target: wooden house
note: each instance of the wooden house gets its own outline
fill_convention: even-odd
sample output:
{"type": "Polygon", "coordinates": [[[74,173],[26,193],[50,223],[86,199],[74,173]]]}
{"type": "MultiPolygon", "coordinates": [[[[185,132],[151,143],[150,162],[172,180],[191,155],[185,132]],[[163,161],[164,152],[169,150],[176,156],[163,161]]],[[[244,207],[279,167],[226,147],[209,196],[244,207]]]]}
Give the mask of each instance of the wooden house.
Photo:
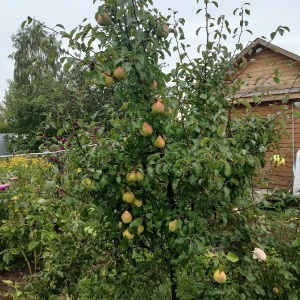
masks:
{"type": "MultiPolygon", "coordinates": [[[[265,116],[277,112],[282,104],[286,105],[286,109],[280,117],[286,118],[286,126],[289,136],[282,136],[278,153],[273,152],[267,153],[267,164],[262,173],[270,177],[270,183],[269,187],[287,188],[292,189],[294,176],[293,171],[296,154],[300,148],[300,118],[295,117],[298,110],[296,102],[300,102],[300,83],[299,79],[300,69],[300,56],[267,42],[258,38],[241,52],[236,61],[237,65],[242,65],[234,75],[235,82],[239,81],[241,85],[240,89],[234,96],[235,99],[242,99],[247,101],[251,106],[250,112],[265,116]],[[271,157],[275,154],[279,154],[285,158],[285,165],[276,167],[271,162],[271,157]]],[[[245,107],[237,106],[237,110],[241,113],[245,112],[245,107]]],[[[268,186],[259,186],[263,188],[268,186]]]]}

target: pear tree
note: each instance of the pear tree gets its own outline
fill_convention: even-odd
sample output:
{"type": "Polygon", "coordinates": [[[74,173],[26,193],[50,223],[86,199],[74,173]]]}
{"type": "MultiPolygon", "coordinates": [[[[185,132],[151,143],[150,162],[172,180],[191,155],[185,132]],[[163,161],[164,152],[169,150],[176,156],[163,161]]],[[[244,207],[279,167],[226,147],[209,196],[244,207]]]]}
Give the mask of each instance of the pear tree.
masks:
{"type": "MultiPolygon", "coordinates": [[[[79,26],[69,33],[65,32],[62,24],[60,34],[69,41],[70,54],[61,59],[65,72],[72,72],[72,68],[79,60],[82,65],[94,64],[93,70],[87,69],[85,79],[96,82],[99,88],[105,91],[108,87],[107,76],[114,93],[113,97],[121,101],[120,109],[112,111],[110,132],[104,132],[92,115],[91,121],[66,119],[62,124],[55,124],[58,136],[66,137],[66,152],[57,158],[61,165],[54,177],[57,188],[66,199],[67,207],[77,212],[75,221],[69,225],[72,238],[76,239],[82,225],[86,234],[79,245],[83,249],[74,260],[82,260],[81,268],[76,271],[72,283],[79,282],[87,284],[92,295],[100,295],[104,299],[132,299],[143,296],[148,299],[147,287],[156,287],[161,283],[169,285],[171,300],[184,299],[180,291],[180,278],[185,274],[199,283],[196,293],[199,297],[211,297],[220,289],[232,293],[225,283],[233,269],[233,262],[241,252],[238,243],[248,243],[247,238],[231,237],[226,230],[228,224],[244,223],[233,210],[246,195],[260,167],[265,166],[265,153],[279,140],[280,134],[275,117],[262,117],[250,114],[239,115],[235,113],[235,94],[239,89],[240,81],[232,79],[228,85],[228,76],[236,71],[234,57],[241,48],[238,42],[236,51],[230,52],[227,47],[222,45],[222,40],[235,36],[239,39],[249,23],[245,19],[249,12],[247,5],[237,10],[241,26],[231,30],[225,17],[213,18],[209,12],[210,7],[218,6],[216,1],[197,1],[206,25],[197,29],[197,35],[205,34],[206,44],[198,47],[199,58],[191,59],[188,53],[189,46],[184,43],[184,19],[177,19],[177,11],[165,17],[154,7],[152,0],[102,0],[96,10],[94,23],[79,26]],[[166,57],[177,55],[177,64],[169,73],[163,64],[166,57]],[[105,269],[105,276],[97,277],[98,268],[100,273],[105,269]],[[216,259],[220,253],[224,254],[223,259],[216,259]],[[83,180],[89,181],[88,187],[83,180]]],[[[71,264],[62,275],[67,280],[74,270],[71,264]]],[[[54,272],[51,278],[52,286],[58,280],[54,272]]],[[[58,265],[59,259],[49,255],[49,259],[58,265]]],[[[68,293],[72,294],[71,284],[68,293]]]]}

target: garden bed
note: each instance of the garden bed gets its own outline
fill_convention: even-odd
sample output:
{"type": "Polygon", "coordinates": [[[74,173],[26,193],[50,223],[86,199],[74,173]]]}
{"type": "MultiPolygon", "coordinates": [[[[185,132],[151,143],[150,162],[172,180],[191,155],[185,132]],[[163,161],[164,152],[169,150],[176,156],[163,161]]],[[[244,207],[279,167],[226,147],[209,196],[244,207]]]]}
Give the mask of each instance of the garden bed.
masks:
{"type": "Polygon", "coordinates": [[[25,281],[28,275],[28,272],[26,268],[25,269],[20,267],[14,269],[10,271],[0,271],[0,299],[3,300],[8,300],[13,299],[12,295],[15,291],[14,287],[18,287],[20,290],[20,288],[25,281]],[[12,285],[7,283],[9,282],[9,281],[13,283],[12,285]]]}

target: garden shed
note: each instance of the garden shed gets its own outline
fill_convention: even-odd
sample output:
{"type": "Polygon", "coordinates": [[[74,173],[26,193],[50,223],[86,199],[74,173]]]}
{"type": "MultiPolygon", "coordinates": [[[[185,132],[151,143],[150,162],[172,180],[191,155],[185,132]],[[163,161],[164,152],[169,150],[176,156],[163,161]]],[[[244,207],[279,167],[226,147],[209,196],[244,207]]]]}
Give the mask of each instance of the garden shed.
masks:
{"type": "MultiPolygon", "coordinates": [[[[294,165],[296,154],[300,148],[300,118],[296,118],[300,111],[297,107],[300,100],[300,83],[299,79],[300,65],[300,56],[274,45],[260,38],[258,38],[247,46],[238,56],[236,62],[238,66],[242,65],[238,70],[236,74],[231,75],[235,82],[239,82],[241,86],[239,91],[233,97],[237,99],[245,100],[251,105],[250,112],[265,116],[272,113],[276,112],[280,113],[280,118],[286,119],[286,129],[289,135],[283,135],[280,142],[280,147],[279,151],[267,153],[267,164],[262,173],[270,178],[270,187],[289,188],[293,188],[294,172],[294,165]],[[275,167],[271,162],[271,158],[274,154],[278,154],[285,158],[285,165],[275,167]],[[282,111],[282,105],[286,106],[282,111]]],[[[241,105],[236,107],[238,112],[243,112],[247,109],[241,105]]],[[[263,188],[267,186],[259,186],[263,188]]]]}
{"type": "Polygon", "coordinates": [[[5,144],[5,135],[6,135],[8,134],[0,133],[0,155],[3,155],[8,154],[8,151],[5,144]]]}

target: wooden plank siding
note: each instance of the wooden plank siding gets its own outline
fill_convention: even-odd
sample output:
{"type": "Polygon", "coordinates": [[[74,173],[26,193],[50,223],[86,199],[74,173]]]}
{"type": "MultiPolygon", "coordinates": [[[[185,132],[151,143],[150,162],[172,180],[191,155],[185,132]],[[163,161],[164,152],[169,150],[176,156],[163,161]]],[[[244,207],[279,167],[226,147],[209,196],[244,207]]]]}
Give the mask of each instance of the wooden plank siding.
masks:
{"type": "Polygon", "coordinates": [[[264,49],[260,55],[256,56],[253,54],[247,58],[248,64],[247,68],[244,70],[239,70],[237,77],[243,81],[240,91],[237,93],[236,97],[240,97],[249,101],[249,102],[253,101],[252,97],[255,92],[258,95],[262,95],[262,101],[280,100],[283,96],[293,88],[293,93],[297,92],[300,96],[300,82],[298,79],[298,73],[300,70],[300,64],[290,59],[279,53],[275,53],[272,49],[264,49]],[[273,78],[276,77],[276,70],[278,70],[278,77],[281,81],[277,84],[273,78]],[[274,97],[265,91],[269,91],[278,97],[274,97]]]}
{"type": "MultiPolygon", "coordinates": [[[[286,119],[286,127],[287,135],[282,133],[282,137],[279,143],[279,150],[273,150],[267,153],[266,158],[267,163],[265,167],[261,172],[261,177],[266,177],[270,181],[266,181],[266,184],[260,184],[259,188],[265,188],[267,187],[272,188],[276,187],[283,188],[288,188],[292,187],[293,181],[293,161],[295,156],[297,152],[300,148],[300,118],[293,118],[293,112],[298,109],[292,106],[294,100],[287,102],[287,107],[289,107],[280,118],[281,120],[286,119]],[[279,154],[285,158],[285,165],[276,167],[271,162],[271,157],[276,154],[279,154]],[[294,139],[292,138],[294,133],[294,139]]],[[[263,102],[258,107],[253,105],[253,109],[251,113],[258,114],[262,116],[267,116],[274,113],[278,112],[280,103],[263,102]]],[[[245,107],[236,107],[237,111],[242,114],[247,113],[245,107]]]]}
{"type": "MultiPolygon", "coordinates": [[[[300,57],[283,49],[273,50],[277,47],[259,39],[257,39],[247,48],[242,52],[242,56],[247,60],[247,66],[245,70],[241,69],[230,77],[236,77],[242,81],[240,89],[234,96],[235,99],[241,99],[245,100],[251,104],[252,108],[251,112],[263,116],[275,113],[279,111],[282,99],[289,93],[289,100],[286,104],[288,108],[281,117],[286,119],[286,129],[288,136],[283,134],[279,144],[279,152],[271,151],[267,153],[266,158],[267,164],[261,172],[261,177],[268,177],[269,188],[279,187],[280,188],[293,188],[293,166],[297,151],[300,149],[300,119],[293,116],[293,112],[298,109],[292,104],[296,101],[300,101],[300,82],[297,77],[300,71],[300,57]],[[284,166],[275,167],[271,162],[271,157],[275,154],[279,154],[284,157],[286,162],[284,166]],[[262,100],[258,104],[253,102],[256,95],[262,100]],[[274,82],[277,72],[280,79],[279,83],[274,82]],[[248,53],[251,48],[252,54],[248,53]],[[260,77],[258,81],[255,80],[260,77]]],[[[238,113],[247,113],[245,107],[239,106],[236,107],[238,113]]],[[[237,61],[238,64],[242,62],[241,55],[237,61]]],[[[268,186],[261,183],[260,188],[265,188],[268,186]]]]}

